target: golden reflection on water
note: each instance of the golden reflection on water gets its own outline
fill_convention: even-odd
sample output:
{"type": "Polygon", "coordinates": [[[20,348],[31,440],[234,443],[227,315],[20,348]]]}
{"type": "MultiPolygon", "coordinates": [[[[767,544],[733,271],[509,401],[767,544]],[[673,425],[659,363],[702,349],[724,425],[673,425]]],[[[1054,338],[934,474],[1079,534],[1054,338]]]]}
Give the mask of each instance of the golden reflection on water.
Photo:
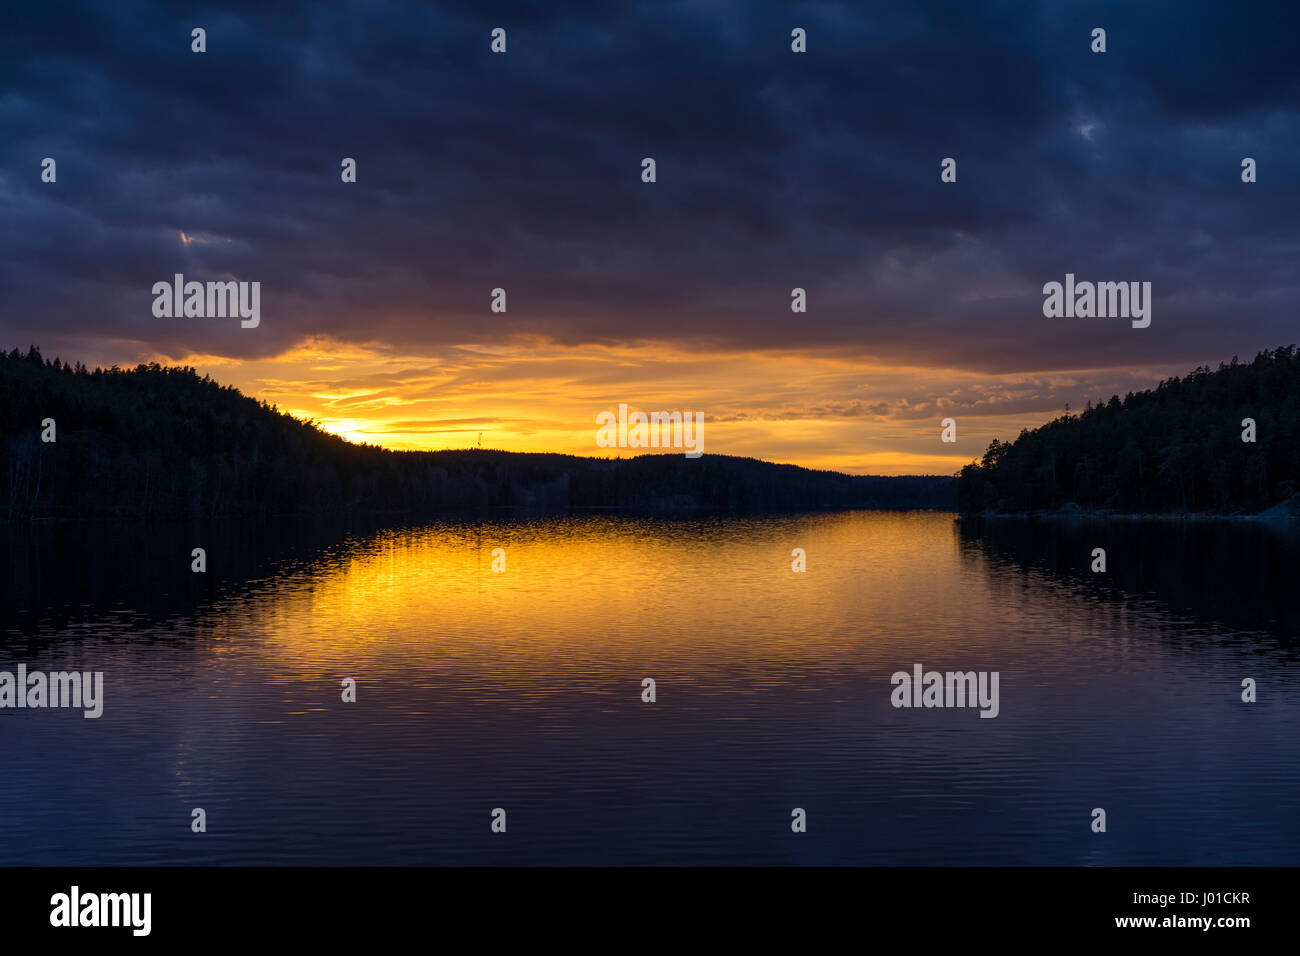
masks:
{"type": "Polygon", "coordinates": [[[350,538],[307,563],[268,579],[210,613],[204,627],[234,671],[212,664],[212,679],[233,680],[232,695],[250,684],[284,684],[287,710],[296,716],[335,700],[341,677],[399,688],[411,712],[450,708],[513,707],[540,700],[571,714],[629,694],[647,676],[696,703],[707,697],[724,707],[763,693],[768,706],[786,706],[808,694],[886,704],[889,675],[919,663],[927,667],[1001,671],[1003,689],[1038,695],[1084,686],[1118,694],[1140,660],[1154,667],[1178,651],[1153,636],[1169,626],[1158,606],[1099,599],[1052,575],[998,563],[981,547],[959,541],[955,516],[947,513],[840,512],[835,514],[687,521],[596,517],[429,525],[350,538]],[[806,572],[791,570],[795,547],[806,551],[806,572]],[[495,548],[504,550],[505,571],[493,571],[495,548]]]}
{"type": "Polygon", "coordinates": [[[256,632],[268,655],[283,660],[401,669],[434,661],[503,669],[544,665],[553,671],[613,662],[800,661],[825,666],[844,656],[878,658],[903,642],[913,654],[917,640],[943,643],[951,638],[948,610],[979,600],[985,592],[960,574],[951,514],[858,512],[745,521],[635,521],[601,518],[465,526],[452,524],[388,531],[341,545],[310,566],[269,581],[222,621],[223,632],[256,632]],[[794,548],[806,551],[806,573],[792,571],[794,548]],[[494,572],[494,549],[504,549],[505,571],[494,572]]]}
{"type": "MultiPolygon", "coordinates": [[[[101,664],[112,682],[104,719],[0,721],[0,750],[19,772],[0,775],[0,801],[15,811],[0,830],[78,835],[54,860],[344,863],[517,862],[1126,863],[1295,863],[1294,652],[1161,606],[1142,591],[1177,570],[1251,568],[1249,535],[1232,552],[1192,536],[1140,555],[1154,528],[1112,529],[1111,575],[1134,569],[1127,597],[1061,567],[1086,563],[1095,528],[1064,536],[1033,528],[1023,554],[999,534],[959,534],[952,514],[854,512],[747,519],[663,521],[600,517],[428,525],[359,536],[276,540],[275,560],[195,606],[139,597],[157,616],[128,615],[97,645],[82,630],[64,635],[65,646],[101,664]],[[1000,716],[984,721],[972,709],[894,709],[889,674],[913,666],[1001,672],[1000,716]],[[1099,852],[1086,823],[1097,792],[1118,820],[1137,820],[1099,852]],[[818,825],[794,845],[772,840],[792,806],[816,807],[818,825]],[[485,841],[484,808],[508,805],[526,840],[485,841]],[[196,848],[178,817],[201,805],[221,824],[196,848]],[[1247,708],[1237,698],[1242,674],[1266,675],[1267,702],[1247,708]],[[642,678],[657,680],[657,705],[641,704],[642,678]],[[357,704],[340,701],[341,679],[357,680],[357,704]],[[794,547],[807,551],[807,573],[790,570],[794,547]],[[493,573],[493,549],[505,549],[506,572],[493,573]]],[[[1291,551],[1262,548],[1267,563],[1289,569],[1291,551]]],[[[28,860],[44,860],[40,845],[13,840],[28,860]]]]}

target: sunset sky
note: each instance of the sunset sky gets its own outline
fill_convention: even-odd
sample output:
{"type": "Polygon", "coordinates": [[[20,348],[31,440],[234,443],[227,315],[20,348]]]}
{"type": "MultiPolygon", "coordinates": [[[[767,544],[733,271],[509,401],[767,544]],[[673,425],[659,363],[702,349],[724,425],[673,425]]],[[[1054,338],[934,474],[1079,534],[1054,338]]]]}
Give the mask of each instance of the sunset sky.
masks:
{"type": "Polygon", "coordinates": [[[483,447],[596,455],[596,414],[619,406],[705,413],[704,450],[865,474],[950,473],[986,447],[1086,402],[1154,385],[1162,377],[1295,341],[1300,286],[1300,59],[1294,55],[1300,8],[1274,3],[870,4],[739,2],[358,3],[276,13],[250,2],[188,8],[118,0],[70,6],[15,5],[0,35],[0,343],[94,364],[183,363],[354,440],[404,448],[483,447]],[[245,330],[236,319],[154,317],[151,287],[175,275],[261,282],[261,325],[245,330]],[[1125,319],[1044,318],[1042,285],[1071,273],[1090,281],[1151,281],[1152,326],[1134,330],[1125,319]],[[957,419],[958,443],[941,444],[939,420],[957,419]],[[807,289],[808,314],[790,312],[791,288],[807,289]],[[507,29],[507,53],[489,52],[492,28],[507,29]],[[807,29],[808,53],[790,52],[792,28],[807,29]],[[942,158],[957,159],[957,183],[940,183],[942,158]],[[1107,29],[1107,53],[1090,52],[1092,28],[1107,29]],[[357,159],[357,183],[340,182],[342,158],[357,159]],[[1258,183],[1241,182],[1241,160],[1258,161],[1258,183]],[[192,28],[207,30],[207,53],[191,53],[192,28]],[[495,287],[507,290],[507,313],[488,310],[495,287]],[[641,182],[642,158],[657,160],[657,183],[641,182]],[[57,160],[57,182],[41,182],[42,158],[57,160]]]}

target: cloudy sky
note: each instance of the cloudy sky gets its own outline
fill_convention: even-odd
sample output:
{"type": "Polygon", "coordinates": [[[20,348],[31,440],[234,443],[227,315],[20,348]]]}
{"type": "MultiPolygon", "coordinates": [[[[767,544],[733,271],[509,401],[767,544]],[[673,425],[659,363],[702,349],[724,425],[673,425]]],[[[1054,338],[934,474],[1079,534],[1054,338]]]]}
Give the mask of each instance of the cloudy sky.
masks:
{"type": "Polygon", "coordinates": [[[1154,385],[1161,377],[1296,341],[1300,223],[1300,7],[1250,2],[841,3],[549,1],[292,5],[277,13],[263,2],[189,6],[117,1],[12,5],[0,41],[0,343],[94,364],[184,363],[354,439],[405,448],[486,447],[595,454],[596,413],[618,406],[705,413],[705,450],[863,473],[950,473],[986,446],[1091,400],[1154,385]],[[1081,280],[1152,282],[1152,326],[1135,330],[1123,319],[1044,318],[1042,286],[1071,272],[1081,280]],[[152,286],[180,272],[188,279],[260,281],[262,321],[154,317],[152,286]],[[958,443],[940,443],[940,418],[958,420],[958,443]],[[793,287],[807,289],[808,313],[790,312],[793,287]],[[957,183],[940,182],[942,158],[957,159],[957,183]],[[1241,182],[1242,158],[1258,161],[1258,183],[1241,182]],[[340,182],[342,158],[356,158],[357,183],[340,182]],[[507,53],[490,52],[492,28],[506,29],[507,53]],[[1093,27],[1106,28],[1107,53],[1091,53],[1093,27]],[[642,158],[657,160],[657,183],[642,183],[642,158]],[[489,311],[495,287],[507,290],[507,313],[489,311]],[[206,53],[191,53],[192,28],[206,29],[206,53]],[[807,30],[807,53],[791,52],[793,28],[807,30]],[[57,182],[40,181],[44,157],[57,160],[57,182]]]}

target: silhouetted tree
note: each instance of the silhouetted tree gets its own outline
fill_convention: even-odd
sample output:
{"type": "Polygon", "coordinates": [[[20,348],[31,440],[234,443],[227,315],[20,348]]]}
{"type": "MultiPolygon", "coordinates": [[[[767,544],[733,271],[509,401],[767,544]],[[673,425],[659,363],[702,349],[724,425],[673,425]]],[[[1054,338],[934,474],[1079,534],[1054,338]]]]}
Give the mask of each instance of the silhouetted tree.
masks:
{"type": "Polygon", "coordinates": [[[1080,414],[1063,416],[1008,443],[994,439],[981,461],[964,466],[958,474],[956,494],[958,510],[1014,512],[1057,509],[1070,502],[1084,508],[1139,513],[1176,512],[1256,512],[1292,495],[1300,478],[1300,352],[1291,346],[1260,353],[1250,364],[1241,364],[1236,358],[1213,371],[1201,366],[1184,377],[1162,381],[1156,388],[1089,406],[1080,414]],[[1256,442],[1243,442],[1241,422],[1248,417],[1256,420],[1256,442]]]}

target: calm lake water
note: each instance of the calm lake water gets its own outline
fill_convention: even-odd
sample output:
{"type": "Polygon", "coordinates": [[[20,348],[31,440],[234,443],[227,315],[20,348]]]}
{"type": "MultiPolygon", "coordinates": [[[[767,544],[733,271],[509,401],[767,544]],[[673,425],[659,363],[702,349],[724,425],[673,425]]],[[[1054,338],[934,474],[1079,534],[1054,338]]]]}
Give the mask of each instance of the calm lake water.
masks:
{"type": "Polygon", "coordinates": [[[1295,535],[1249,524],[972,522],[941,513],[854,513],[685,521],[590,517],[451,521],[397,528],[241,524],[0,526],[5,568],[0,669],[104,671],[104,716],[93,721],[72,710],[0,710],[0,864],[1116,864],[1187,865],[1300,864],[1300,675],[1295,587],[1300,551],[1295,535]],[[928,670],[999,671],[1000,716],[981,720],[976,709],[894,709],[889,675],[919,663],[928,670]],[[190,573],[190,548],[207,548],[208,573],[190,573]],[[1090,573],[1092,547],[1107,548],[1107,574],[1090,573]],[[1092,808],[1107,810],[1107,833],[1090,831],[1092,808]],[[1257,681],[1258,703],[1240,702],[1244,677],[1257,681]],[[807,833],[790,832],[794,807],[807,810],[807,833]],[[207,811],[207,833],[190,832],[194,807],[207,811]],[[506,809],[507,833],[491,833],[491,811],[506,809]],[[807,573],[791,572],[794,547],[807,551],[807,573]],[[357,702],[342,702],[340,681],[357,680],[357,702]],[[641,702],[644,677],[657,681],[657,702],[641,702]],[[493,573],[493,548],[505,548],[506,572],[493,573]]]}

